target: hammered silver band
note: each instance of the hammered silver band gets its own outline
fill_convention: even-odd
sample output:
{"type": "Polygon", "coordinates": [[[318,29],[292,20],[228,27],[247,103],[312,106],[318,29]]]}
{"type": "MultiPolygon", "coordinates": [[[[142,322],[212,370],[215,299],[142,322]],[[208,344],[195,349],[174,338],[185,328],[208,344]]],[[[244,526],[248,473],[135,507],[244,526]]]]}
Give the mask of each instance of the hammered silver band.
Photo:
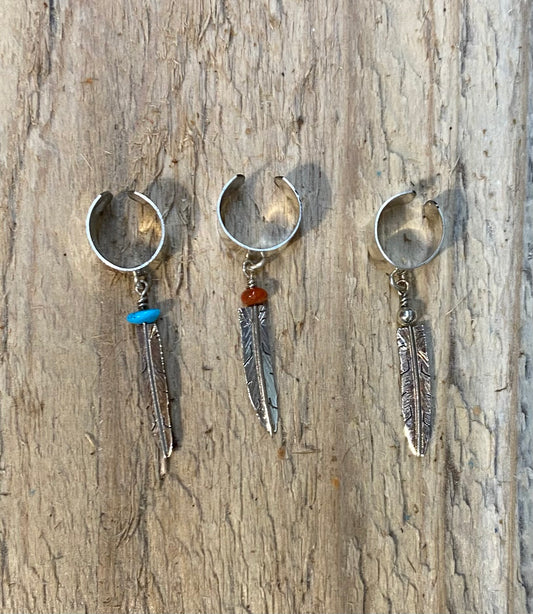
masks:
{"type": "Polygon", "coordinates": [[[283,249],[294,237],[299,229],[302,217],[302,203],[299,195],[295,188],[289,180],[281,175],[274,178],[275,183],[284,193],[296,213],[296,222],[287,236],[281,241],[273,245],[265,247],[260,247],[248,245],[235,237],[227,228],[225,219],[227,211],[235,200],[241,187],[244,183],[246,177],[242,174],[237,174],[224,186],[219,196],[217,204],[217,216],[223,239],[233,247],[241,250],[249,254],[260,256],[266,258],[283,249]]]}
{"type": "Polygon", "coordinates": [[[428,217],[432,215],[440,219],[441,229],[441,235],[436,248],[427,258],[410,266],[395,262],[393,258],[388,254],[383,245],[383,238],[381,230],[381,222],[384,212],[394,207],[398,207],[406,205],[413,201],[416,196],[416,192],[413,190],[397,194],[383,203],[376,216],[374,233],[376,243],[381,253],[386,260],[398,270],[412,270],[420,267],[428,263],[433,260],[440,250],[443,244],[445,233],[445,220],[439,205],[433,200],[426,201],[422,206],[428,217]]]}
{"type": "Polygon", "coordinates": [[[113,201],[113,193],[106,191],[98,195],[94,200],[89,210],[86,220],[86,231],[88,240],[92,249],[101,261],[109,267],[115,270],[123,272],[131,272],[135,273],[144,269],[157,258],[163,246],[165,239],[165,225],[163,217],[159,209],[152,200],[140,192],[132,191],[127,192],[129,197],[139,203],[149,205],[153,210],[157,216],[161,231],[161,236],[158,245],[148,260],[130,267],[123,267],[111,261],[103,255],[96,245],[95,236],[96,229],[98,222],[98,216],[113,201]]]}

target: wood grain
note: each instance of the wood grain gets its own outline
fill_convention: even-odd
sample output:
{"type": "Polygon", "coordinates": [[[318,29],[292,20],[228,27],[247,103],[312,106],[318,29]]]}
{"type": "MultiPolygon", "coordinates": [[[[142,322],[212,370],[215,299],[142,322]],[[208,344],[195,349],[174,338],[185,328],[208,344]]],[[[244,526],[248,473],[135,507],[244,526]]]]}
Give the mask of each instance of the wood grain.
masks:
{"type": "Polygon", "coordinates": [[[375,2],[164,0],[114,3],[4,0],[0,32],[0,280],[2,292],[0,382],[0,603],[1,612],[490,612],[533,612],[531,399],[533,390],[532,150],[533,146],[531,6],[526,0],[375,2]],[[222,252],[216,227],[215,204],[221,187],[237,171],[264,190],[276,173],[286,175],[304,197],[302,236],[269,265],[260,282],[268,291],[281,424],[275,438],[267,437],[249,406],[240,360],[237,308],[244,283],[239,261],[222,252]],[[410,187],[442,204],[449,230],[442,255],[417,273],[417,293],[434,340],[436,425],[425,459],[409,455],[399,409],[395,338],[397,299],[388,287],[388,266],[373,253],[371,227],[381,201],[410,187]],[[164,210],[170,238],[167,257],[153,271],[152,304],[164,308],[160,328],[166,348],[177,447],[165,482],[160,483],[134,329],[124,319],[136,301],[130,277],[106,270],[90,250],[84,235],[85,215],[94,196],[105,189],[117,192],[128,187],[146,192],[164,210]]]}

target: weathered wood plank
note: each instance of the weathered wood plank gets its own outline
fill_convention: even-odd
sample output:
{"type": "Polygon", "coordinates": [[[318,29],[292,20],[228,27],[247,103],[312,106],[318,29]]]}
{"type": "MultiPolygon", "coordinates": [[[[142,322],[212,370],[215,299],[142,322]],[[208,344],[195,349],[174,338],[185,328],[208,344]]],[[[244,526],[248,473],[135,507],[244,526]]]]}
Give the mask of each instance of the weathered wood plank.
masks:
{"type": "Polygon", "coordinates": [[[531,609],[531,344],[531,147],[529,2],[472,3],[394,0],[388,3],[238,2],[17,2],[6,0],[0,31],[0,193],[4,221],[0,230],[0,278],[2,286],[2,355],[0,363],[0,609],[5,612],[522,612],[531,609]],[[237,309],[244,284],[239,261],[222,252],[216,228],[215,205],[221,187],[236,172],[243,172],[267,194],[273,174],[286,174],[304,197],[302,236],[269,265],[261,281],[269,294],[282,427],[274,440],[266,436],[249,406],[241,371],[237,309]],[[432,332],[437,369],[435,431],[425,459],[412,458],[402,432],[394,335],[397,299],[388,287],[388,266],[374,256],[370,228],[381,201],[410,186],[441,202],[449,227],[445,251],[417,274],[417,292],[432,332]],[[154,271],[153,301],[164,306],[161,330],[166,347],[178,445],[166,480],[160,484],[134,329],[123,319],[135,304],[132,279],[105,269],[88,248],[84,233],[85,213],[97,192],[126,188],[145,190],[166,214],[170,241],[167,258],[154,271]]]}
{"type": "MultiPolygon", "coordinates": [[[[527,128],[527,148],[525,156],[527,163],[527,181],[523,235],[523,260],[521,308],[520,314],[521,332],[520,359],[517,370],[519,399],[517,457],[517,530],[518,544],[515,544],[519,556],[518,573],[519,588],[516,592],[515,612],[522,610],[533,611],[533,498],[532,494],[533,466],[532,454],[533,446],[533,439],[531,427],[533,388],[533,376],[531,367],[533,358],[533,191],[533,131],[533,113],[532,106],[533,80],[529,77],[529,86],[527,128]]],[[[533,46],[529,42],[528,49],[528,67],[530,76],[533,64],[533,46]]]]}

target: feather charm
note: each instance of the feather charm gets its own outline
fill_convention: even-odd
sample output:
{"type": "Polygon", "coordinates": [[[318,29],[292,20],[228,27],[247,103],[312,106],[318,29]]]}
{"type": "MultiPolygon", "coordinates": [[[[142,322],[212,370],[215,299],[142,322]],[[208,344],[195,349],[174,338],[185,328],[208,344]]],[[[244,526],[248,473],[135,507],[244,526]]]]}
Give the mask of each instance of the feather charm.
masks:
{"type": "Polygon", "coordinates": [[[152,429],[157,438],[162,457],[161,474],[165,473],[165,460],[170,457],[173,447],[173,439],[171,427],[170,402],[165,364],[160,334],[156,322],[143,322],[138,328],[143,357],[143,363],[144,369],[147,373],[152,400],[153,424],[152,429]]]}
{"type": "Polygon", "coordinates": [[[261,423],[271,435],[277,431],[278,418],[277,395],[274,378],[267,325],[267,308],[265,303],[243,307],[239,309],[239,316],[241,327],[241,333],[243,361],[249,397],[256,413],[261,423]]]}
{"type": "Polygon", "coordinates": [[[397,340],[400,363],[400,383],[402,406],[402,412],[405,425],[405,433],[412,452],[418,456],[424,456],[431,433],[432,404],[431,385],[431,368],[428,355],[425,329],[423,324],[401,326],[397,331],[397,340]]]}

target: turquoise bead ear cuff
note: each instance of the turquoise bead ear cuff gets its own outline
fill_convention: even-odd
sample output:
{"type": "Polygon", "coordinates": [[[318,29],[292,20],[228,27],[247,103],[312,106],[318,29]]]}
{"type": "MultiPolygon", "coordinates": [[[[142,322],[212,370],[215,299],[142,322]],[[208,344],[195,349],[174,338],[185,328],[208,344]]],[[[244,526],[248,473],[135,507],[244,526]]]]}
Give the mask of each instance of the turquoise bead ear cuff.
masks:
{"type": "Polygon", "coordinates": [[[109,267],[120,272],[133,273],[136,292],[139,296],[137,303],[138,310],[127,315],[127,321],[138,326],[143,362],[143,371],[146,371],[152,400],[153,420],[153,431],[158,439],[160,455],[160,476],[163,477],[167,471],[167,461],[172,452],[173,444],[170,411],[170,402],[164,356],[159,331],[156,322],[160,315],[160,309],[148,308],[149,281],[147,275],[147,268],[160,254],[165,238],[165,226],[163,216],[154,202],[140,192],[128,192],[129,199],[141,205],[148,205],[156,216],[159,227],[160,237],[157,246],[148,259],[141,263],[130,266],[119,265],[103,253],[101,243],[98,239],[104,220],[104,214],[113,202],[113,195],[109,192],[102,192],[93,202],[87,215],[86,226],[87,237],[91,247],[101,261],[109,267]]]}

